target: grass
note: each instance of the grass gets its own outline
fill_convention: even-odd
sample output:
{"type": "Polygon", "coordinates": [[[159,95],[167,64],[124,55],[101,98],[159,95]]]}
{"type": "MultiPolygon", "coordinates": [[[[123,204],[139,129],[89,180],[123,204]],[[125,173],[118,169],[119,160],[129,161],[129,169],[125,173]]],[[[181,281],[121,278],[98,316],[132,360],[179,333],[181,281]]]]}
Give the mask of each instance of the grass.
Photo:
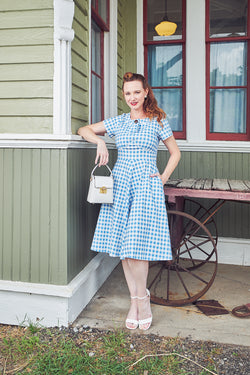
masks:
{"type": "Polygon", "coordinates": [[[170,339],[158,340],[147,335],[133,335],[121,330],[104,332],[89,330],[76,334],[72,330],[44,329],[30,325],[29,327],[18,327],[0,326],[0,367],[2,374],[49,375],[80,375],[85,374],[92,375],[96,374],[103,375],[121,374],[128,375],[138,374],[145,375],[166,374],[170,375],[177,374],[183,375],[192,374],[199,374],[206,375],[212,373],[216,373],[215,366],[210,353],[206,353],[203,347],[192,359],[185,356],[180,339],[170,339]],[[207,371],[203,364],[207,364],[207,371]],[[202,368],[198,361],[203,363],[202,368]]]}

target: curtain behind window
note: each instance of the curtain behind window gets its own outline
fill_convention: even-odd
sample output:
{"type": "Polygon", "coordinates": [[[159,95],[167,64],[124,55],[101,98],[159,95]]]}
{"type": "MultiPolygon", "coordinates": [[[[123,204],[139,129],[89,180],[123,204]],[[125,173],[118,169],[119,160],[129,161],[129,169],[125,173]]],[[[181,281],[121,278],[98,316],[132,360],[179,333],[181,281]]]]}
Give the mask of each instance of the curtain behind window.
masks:
{"type": "Polygon", "coordinates": [[[148,79],[152,87],[159,106],[166,112],[170,124],[173,131],[182,131],[183,118],[182,91],[183,78],[182,75],[182,45],[150,45],[148,48],[148,79]]]}
{"type": "Polygon", "coordinates": [[[231,42],[227,43],[212,43],[210,51],[210,132],[231,133],[246,133],[246,123],[247,89],[243,87],[247,85],[247,46],[245,42],[231,42]]]}

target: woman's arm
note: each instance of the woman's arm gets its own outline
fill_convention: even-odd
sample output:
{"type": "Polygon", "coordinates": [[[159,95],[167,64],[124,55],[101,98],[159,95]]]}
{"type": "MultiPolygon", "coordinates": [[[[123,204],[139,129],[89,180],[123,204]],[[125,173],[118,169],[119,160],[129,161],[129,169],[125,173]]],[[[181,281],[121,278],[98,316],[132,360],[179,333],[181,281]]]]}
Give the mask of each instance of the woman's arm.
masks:
{"type": "Polygon", "coordinates": [[[163,142],[167,148],[170,154],[170,157],[166,166],[166,167],[161,175],[159,174],[154,174],[150,176],[152,177],[157,176],[157,175],[161,178],[163,185],[167,182],[169,178],[177,166],[181,157],[181,154],[175,139],[173,135],[165,140],[163,142]]]}
{"type": "Polygon", "coordinates": [[[181,153],[174,137],[175,136],[172,136],[163,141],[163,142],[167,148],[170,154],[170,157],[167,164],[165,169],[162,174],[161,177],[163,184],[164,185],[168,180],[171,175],[177,166],[179,162],[181,157],[181,153]]]}
{"type": "Polygon", "coordinates": [[[108,163],[109,159],[109,154],[106,145],[105,141],[99,137],[99,135],[103,135],[106,133],[106,129],[103,122],[99,122],[94,124],[89,125],[79,128],[77,133],[87,141],[92,143],[97,144],[97,150],[96,155],[95,164],[97,164],[99,159],[99,166],[105,165],[108,163]]]}

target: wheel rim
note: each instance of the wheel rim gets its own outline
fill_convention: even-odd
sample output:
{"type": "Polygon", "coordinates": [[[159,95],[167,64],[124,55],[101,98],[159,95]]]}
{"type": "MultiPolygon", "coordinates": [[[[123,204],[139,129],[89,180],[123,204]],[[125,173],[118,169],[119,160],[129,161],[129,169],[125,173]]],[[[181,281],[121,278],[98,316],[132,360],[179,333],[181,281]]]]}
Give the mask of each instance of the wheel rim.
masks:
{"type": "Polygon", "coordinates": [[[192,303],[206,293],[213,283],[217,269],[217,255],[216,244],[208,229],[197,219],[187,213],[178,211],[168,211],[170,235],[172,246],[172,251],[173,259],[169,261],[154,262],[150,267],[149,278],[149,288],[151,292],[151,300],[157,304],[177,306],[192,303]]]}

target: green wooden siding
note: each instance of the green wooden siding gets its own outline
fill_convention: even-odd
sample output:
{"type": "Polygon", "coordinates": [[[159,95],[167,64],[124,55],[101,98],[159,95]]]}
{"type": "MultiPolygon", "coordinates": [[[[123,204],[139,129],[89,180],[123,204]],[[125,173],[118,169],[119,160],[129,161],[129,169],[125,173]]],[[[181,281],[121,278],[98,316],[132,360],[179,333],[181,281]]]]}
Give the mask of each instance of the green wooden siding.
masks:
{"type": "MultiPolygon", "coordinates": [[[[68,276],[68,282],[81,271],[96,254],[95,252],[89,251],[91,244],[98,216],[100,205],[92,205],[86,201],[89,185],[89,177],[92,169],[93,169],[96,152],[96,148],[88,148],[84,149],[72,149],[68,150],[68,188],[67,192],[68,196],[67,200],[68,204],[68,210],[67,214],[68,220],[68,276]]],[[[112,167],[116,158],[116,150],[109,150],[110,158],[109,165],[112,167]]],[[[101,168],[97,173],[106,173],[106,168],[101,168]]]]}
{"type": "Polygon", "coordinates": [[[0,133],[52,133],[53,123],[53,55],[54,51],[53,28],[54,19],[53,0],[38,0],[35,2],[31,0],[1,0],[0,5],[0,46],[1,50],[0,63],[0,133]]]}
{"type": "Polygon", "coordinates": [[[77,0],[75,3],[75,11],[73,23],[73,27],[75,34],[74,40],[72,42],[72,114],[72,124],[71,122],[72,133],[75,134],[80,126],[88,123],[89,115],[89,10],[88,0],[77,0]]]}
{"type": "MultiPolygon", "coordinates": [[[[82,270],[96,254],[90,251],[90,247],[99,211],[100,205],[92,205],[86,202],[90,173],[93,167],[96,150],[90,147],[81,149],[58,150],[54,149],[0,149],[0,173],[3,177],[0,182],[0,279],[26,282],[56,284],[67,284],[82,270]]],[[[116,150],[110,150],[110,165],[113,166],[116,155],[116,150]]]]}
{"type": "MultiPolygon", "coordinates": [[[[95,254],[90,251],[90,247],[99,210],[99,205],[92,205],[86,202],[90,173],[94,163],[96,149],[87,147],[79,149],[58,150],[54,149],[0,149],[0,173],[3,177],[0,182],[0,279],[38,283],[67,284],[85,267],[95,254]]],[[[245,153],[238,154],[183,152],[180,164],[172,178],[197,177],[209,177],[239,179],[249,179],[250,167],[250,155],[245,153]],[[223,174],[221,164],[225,160],[223,174]],[[235,162],[227,164],[226,160],[235,162]]],[[[219,233],[222,237],[249,238],[250,206],[236,203],[227,203],[216,216],[219,233]]],[[[160,151],[158,158],[158,167],[161,172],[164,168],[168,159],[168,152],[160,151]]],[[[116,150],[110,149],[110,165],[113,166],[116,159],[116,150]]],[[[207,199],[203,204],[208,204],[207,199]]]]}
{"type": "Polygon", "coordinates": [[[66,193],[67,175],[67,159],[65,150],[31,149],[0,149],[0,175],[3,176],[0,183],[0,260],[0,279],[30,282],[63,284],[67,283],[67,249],[66,245],[67,207],[66,193]]]}
{"type": "MultiPolygon", "coordinates": [[[[191,152],[182,152],[182,158],[176,170],[173,174],[171,178],[221,178],[250,180],[250,153],[227,153],[195,152],[191,152]]],[[[217,214],[215,217],[218,228],[219,235],[223,237],[246,238],[250,238],[250,233],[249,229],[250,225],[250,205],[241,203],[227,202],[217,214]]],[[[160,151],[158,155],[158,167],[161,173],[164,169],[168,159],[168,153],[164,151],[160,151]]],[[[201,201],[204,206],[208,207],[213,202],[205,199],[201,201]]]]}
{"type": "Polygon", "coordinates": [[[123,98],[122,91],[122,79],[125,72],[129,71],[136,72],[137,66],[136,67],[137,61],[136,56],[137,52],[136,47],[137,24],[136,17],[136,1],[132,0],[129,0],[125,2],[121,0],[118,0],[117,34],[117,76],[118,98],[118,113],[128,112],[129,110],[123,98]]]}

